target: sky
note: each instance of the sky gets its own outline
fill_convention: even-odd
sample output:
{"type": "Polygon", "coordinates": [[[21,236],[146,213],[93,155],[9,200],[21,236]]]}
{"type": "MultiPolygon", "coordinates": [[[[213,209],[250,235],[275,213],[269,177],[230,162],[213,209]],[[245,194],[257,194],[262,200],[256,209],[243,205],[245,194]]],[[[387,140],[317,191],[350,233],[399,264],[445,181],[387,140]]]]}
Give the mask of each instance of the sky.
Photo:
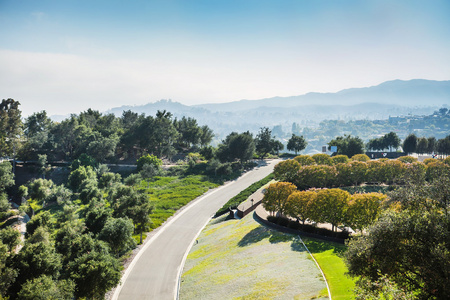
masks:
{"type": "Polygon", "coordinates": [[[238,0],[137,0],[133,1],[103,0],[0,0],[0,99],[12,98],[20,102],[23,117],[44,110],[50,115],[64,115],[84,111],[90,108],[103,111],[124,105],[140,105],[164,99],[170,99],[187,105],[301,95],[310,92],[336,92],[342,89],[377,85],[385,81],[397,79],[408,80],[413,79],[450,80],[450,0],[417,1],[413,0],[238,0]]]}

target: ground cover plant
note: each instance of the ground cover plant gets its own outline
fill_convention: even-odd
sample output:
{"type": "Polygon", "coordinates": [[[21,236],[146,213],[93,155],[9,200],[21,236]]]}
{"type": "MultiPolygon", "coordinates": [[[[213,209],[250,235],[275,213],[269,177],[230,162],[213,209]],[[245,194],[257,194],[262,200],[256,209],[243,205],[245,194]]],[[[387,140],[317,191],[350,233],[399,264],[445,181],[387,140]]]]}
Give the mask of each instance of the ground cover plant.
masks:
{"type": "Polygon", "coordinates": [[[219,185],[208,180],[207,177],[199,175],[191,175],[186,177],[179,176],[161,177],[156,177],[152,179],[148,179],[140,181],[140,189],[146,192],[150,201],[154,208],[150,215],[151,221],[151,228],[153,229],[158,227],[171,216],[180,208],[199,196],[203,194],[208,190],[219,185]]]}
{"type": "Polygon", "coordinates": [[[212,220],[198,238],[198,243],[194,244],[188,256],[181,279],[180,299],[214,299],[219,295],[223,299],[328,299],[328,294],[322,275],[297,236],[277,232],[261,225],[254,220],[253,216],[249,215],[240,220],[228,219],[224,216],[212,220]]]}
{"type": "Polygon", "coordinates": [[[249,196],[256,192],[256,191],[269,182],[273,179],[273,174],[271,174],[257,182],[254,183],[244,190],[242,191],[237,195],[232,198],[225,204],[224,204],[222,208],[218,210],[214,217],[216,217],[226,213],[231,209],[236,209],[239,205],[240,204],[249,198],[249,196]]]}

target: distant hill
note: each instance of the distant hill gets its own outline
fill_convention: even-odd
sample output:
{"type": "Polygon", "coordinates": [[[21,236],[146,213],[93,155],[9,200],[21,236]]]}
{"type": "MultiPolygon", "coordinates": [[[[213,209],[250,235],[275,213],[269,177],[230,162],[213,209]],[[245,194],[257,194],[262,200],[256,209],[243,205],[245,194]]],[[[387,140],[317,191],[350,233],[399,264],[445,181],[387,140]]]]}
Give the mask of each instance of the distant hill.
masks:
{"type": "Polygon", "coordinates": [[[179,119],[183,116],[195,118],[201,125],[205,124],[212,128],[217,136],[221,138],[232,131],[242,132],[248,130],[255,133],[262,127],[271,127],[281,125],[284,131],[290,131],[291,126],[295,122],[303,127],[313,127],[323,120],[348,120],[365,119],[369,120],[386,119],[390,116],[398,116],[410,114],[415,115],[430,114],[442,106],[450,104],[450,81],[437,81],[417,79],[407,81],[397,80],[385,82],[379,85],[370,87],[346,89],[335,93],[309,93],[304,95],[288,97],[277,97],[259,100],[244,100],[226,103],[194,105],[190,106],[169,100],[162,100],[144,105],[116,107],[106,112],[120,116],[124,110],[130,110],[148,115],[155,115],[158,110],[165,110],[170,112],[179,119]]]}
{"type": "Polygon", "coordinates": [[[225,103],[196,105],[196,107],[205,108],[212,111],[236,111],[252,109],[263,106],[268,107],[294,107],[308,105],[353,105],[370,102],[372,103],[396,105],[409,107],[414,106],[440,106],[444,104],[450,104],[450,81],[438,81],[417,79],[406,81],[398,80],[388,81],[372,87],[356,88],[347,89],[334,93],[308,93],[304,95],[287,97],[276,97],[259,100],[244,100],[225,103]]]}

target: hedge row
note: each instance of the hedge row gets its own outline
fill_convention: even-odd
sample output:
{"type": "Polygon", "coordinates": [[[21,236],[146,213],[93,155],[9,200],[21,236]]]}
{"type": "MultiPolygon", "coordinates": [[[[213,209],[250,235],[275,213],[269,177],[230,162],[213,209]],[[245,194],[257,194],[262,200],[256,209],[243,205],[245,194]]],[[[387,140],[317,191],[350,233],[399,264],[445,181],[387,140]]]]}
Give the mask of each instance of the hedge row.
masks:
{"type": "Polygon", "coordinates": [[[271,174],[259,181],[254,183],[244,190],[240,192],[240,193],[229,200],[222,208],[217,211],[214,217],[217,217],[226,213],[231,209],[237,209],[238,205],[246,200],[254,193],[263,186],[269,182],[274,178],[273,174],[271,174]]]}

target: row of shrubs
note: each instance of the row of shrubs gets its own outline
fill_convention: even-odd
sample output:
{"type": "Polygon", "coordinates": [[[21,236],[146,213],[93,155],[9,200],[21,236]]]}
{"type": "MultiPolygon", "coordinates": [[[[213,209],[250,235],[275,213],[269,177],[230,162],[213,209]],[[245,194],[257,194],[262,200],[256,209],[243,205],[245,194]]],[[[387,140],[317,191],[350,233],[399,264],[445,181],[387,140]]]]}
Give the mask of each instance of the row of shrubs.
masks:
{"type": "Polygon", "coordinates": [[[242,191],[237,195],[232,198],[221,208],[216,212],[215,217],[217,217],[226,213],[231,209],[237,209],[240,203],[244,202],[245,201],[254,193],[263,186],[269,182],[273,179],[273,174],[270,174],[264,178],[259,181],[254,183],[244,190],[242,191]]]}
{"type": "Polygon", "coordinates": [[[347,156],[338,156],[331,158],[324,159],[324,156],[320,156],[321,160],[315,160],[310,156],[301,155],[293,159],[281,162],[275,166],[274,173],[275,179],[294,183],[300,189],[334,187],[356,185],[366,182],[382,184],[390,184],[401,181],[405,178],[425,179],[430,181],[444,174],[450,174],[450,159],[443,160],[429,159],[423,163],[412,157],[407,156],[392,160],[385,159],[371,160],[365,155],[360,155],[358,160],[348,160],[347,156]],[[344,161],[347,158],[347,162],[337,162],[336,157],[340,157],[340,161],[344,161]],[[332,164],[322,163],[331,161],[336,163],[332,164]]]}

